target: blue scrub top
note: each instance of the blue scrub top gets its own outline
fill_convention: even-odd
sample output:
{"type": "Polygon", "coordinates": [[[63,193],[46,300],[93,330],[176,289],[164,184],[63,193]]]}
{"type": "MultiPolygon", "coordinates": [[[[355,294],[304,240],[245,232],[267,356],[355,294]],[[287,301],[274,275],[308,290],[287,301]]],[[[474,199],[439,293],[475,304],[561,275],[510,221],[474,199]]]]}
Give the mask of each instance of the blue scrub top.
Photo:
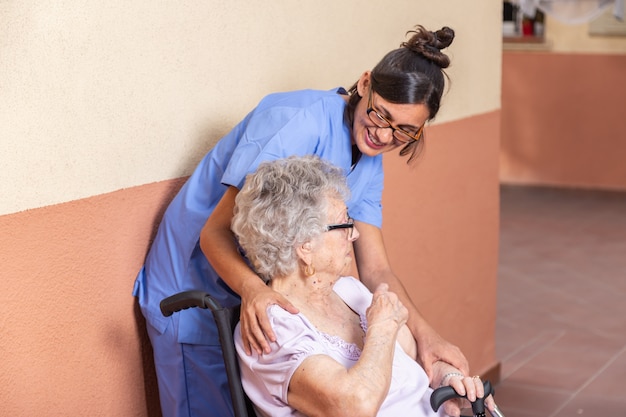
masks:
{"type": "MultiPolygon", "coordinates": [[[[351,170],[352,156],[350,130],[344,118],[346,103],[341,88],[328,91],[307,90],[272,94],[264,98],[255,109],[251,112],[205,156],[166,210],[144,265],[137,277],[133,294],[138,297],[144,315],[150,324],[163,333],[172,320],[161,315],[159,304],[162,299],[179,292],[189,290],[200,290],[210,293],[224,306],[239,304],[240,299],[215,272],[200,249],[199,236],[206,221],[229,186],[242,187],[247,174],[254,172],[260,163],[290,156],[314,154],[333,163],[345,171],[352,196],[347,204],[350,215],[356,220],[382,227],[382,208],[381,203],[383,184],[382,156],[370,157],[362,155],[357,165],[351,170]]],[[[188,309],[178,313],[180,343],[219,345],[216,327],[205,309],[188,309]]]]}

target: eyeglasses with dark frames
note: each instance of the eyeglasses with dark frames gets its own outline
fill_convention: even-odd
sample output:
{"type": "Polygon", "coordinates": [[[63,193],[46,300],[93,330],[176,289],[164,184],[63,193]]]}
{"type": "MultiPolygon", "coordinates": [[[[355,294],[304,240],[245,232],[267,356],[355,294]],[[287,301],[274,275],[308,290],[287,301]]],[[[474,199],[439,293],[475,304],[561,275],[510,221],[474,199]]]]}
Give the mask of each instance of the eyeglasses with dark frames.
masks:
{"type": "Polygon", "coordinates": [[[330,231],[338,229],[348,229],[348,239],[351,239],[353,235],[354,225],[354,219],[352,219],[348,214],[347,221],[344,223],[327,225],[326,228],[327,231],[330,231]]]}
{"type": "Polygon", "coordinates": [[[372,87],[369,91],[367,114],[370,120],[379,128],[388,128],[392,130],[392,135],[397,145],[405,145],[411,142],[419,140],[422,136],[424,125],[421,126],[415,134],[410,133],[400,128],[394,127],[390,121],[386,117],[382,115],[373,107],[372,98],[372,87]]]}

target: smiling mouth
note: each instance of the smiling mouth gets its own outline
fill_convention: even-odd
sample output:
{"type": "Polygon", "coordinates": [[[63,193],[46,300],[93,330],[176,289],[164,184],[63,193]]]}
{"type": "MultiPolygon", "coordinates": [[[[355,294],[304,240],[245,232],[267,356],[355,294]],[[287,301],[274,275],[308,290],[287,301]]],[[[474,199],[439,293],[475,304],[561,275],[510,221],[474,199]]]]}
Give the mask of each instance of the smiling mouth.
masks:
{"type": "Polygon", "coordinates": [[[371,131],[367,130],[367,139],[370,144],[370,148],[371,147],[378,149],[382,148],[386,145],[383,143],[378,142],[370,132],[371,131]]]}

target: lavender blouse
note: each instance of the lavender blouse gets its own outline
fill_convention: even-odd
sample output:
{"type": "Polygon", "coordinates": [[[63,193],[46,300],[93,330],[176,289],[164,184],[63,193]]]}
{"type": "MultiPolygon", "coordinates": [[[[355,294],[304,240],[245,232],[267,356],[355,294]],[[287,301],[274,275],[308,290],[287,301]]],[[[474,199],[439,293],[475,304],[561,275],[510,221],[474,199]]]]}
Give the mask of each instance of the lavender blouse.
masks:
{"type": "MultiPolygon", "coordinates": [[[[359,359],[361,352],[357,346],[338,337],[319,332],[302,313],[294,315],[273,304],[268,309],[268,314],[277,339],[271,346],[272,350],[270,354],[248,356],[243,349],[239,326],[235,329],[235,342],[239,357],[243,387],[247,394],[254,403],[258,416],[305,416],[289,406],[287,399],[289,383],[294,372],[308,356],[321,354],[328,355],[347,368],[353,367],[359,359]]],[[[424,417],[445,416],[442,407],[437,414],[431,410],[429,401],[432,390],[429,386],[427,375],[417,362],[407,355],[396,341],[392,373],[392,379],[389,392],[378,413],[379,417],[392,417],[401,416],[424,417]]],[[[366,310],[371,303],[372,293],[359,281],[352,277],[342,277],[335,285],[334,290],[345,302],[351,308],[360,315],[362,328],[367,330],[366,310]]]]}

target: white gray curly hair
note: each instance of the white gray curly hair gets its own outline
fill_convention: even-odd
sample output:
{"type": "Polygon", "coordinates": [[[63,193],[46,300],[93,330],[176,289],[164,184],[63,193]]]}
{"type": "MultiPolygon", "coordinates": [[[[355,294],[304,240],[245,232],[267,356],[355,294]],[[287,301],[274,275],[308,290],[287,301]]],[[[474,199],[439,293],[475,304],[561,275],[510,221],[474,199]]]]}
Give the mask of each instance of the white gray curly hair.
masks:
{"type": "Polygon", "coordinates": [[[256,172],[247,176],[241,191],[237,194],[231,228],[245,254],[255,270],[265,281],[291,273],[299,266],[295,247],[317,237],[326,230],[328,203],[328,198],[337,198],[347,202],[350,193],[343,171],[334,165],[315,156],[291,157],[262,163],[256,172]]]}

